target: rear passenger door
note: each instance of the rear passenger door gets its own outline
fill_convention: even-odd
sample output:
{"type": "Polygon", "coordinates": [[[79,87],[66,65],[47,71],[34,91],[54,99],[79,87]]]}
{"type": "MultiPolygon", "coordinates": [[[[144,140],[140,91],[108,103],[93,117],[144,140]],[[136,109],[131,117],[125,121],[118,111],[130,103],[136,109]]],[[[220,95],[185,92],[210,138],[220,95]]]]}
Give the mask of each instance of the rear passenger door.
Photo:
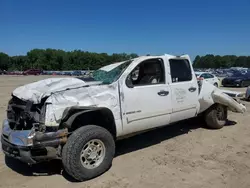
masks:
{"type": "Polygon", "coordinates": [[[171,122],[175,122],[181,120],[193,117],[196,115],[199,106],[198,97],[198,92],[199,88],[198,87],[197,80],[192,67],[190,63],[191,62],[188,56],[182,56],[178,58],[174,57],[172,57],[168,58],[169,63],[170,83],[172,102],[172,107],[171,122]]]}

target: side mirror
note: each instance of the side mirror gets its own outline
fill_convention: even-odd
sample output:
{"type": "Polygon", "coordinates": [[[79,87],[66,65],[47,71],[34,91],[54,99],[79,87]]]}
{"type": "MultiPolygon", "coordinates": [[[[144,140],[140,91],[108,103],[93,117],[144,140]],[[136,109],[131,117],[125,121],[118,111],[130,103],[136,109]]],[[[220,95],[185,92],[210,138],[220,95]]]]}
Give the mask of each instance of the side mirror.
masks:
{"type": "Polygon", "coordinates": [[[126,79],[126,81],[125,82],[128,88],[133,88],[134,86],[132,82],[131,75],[129,75],[126,79]]]}

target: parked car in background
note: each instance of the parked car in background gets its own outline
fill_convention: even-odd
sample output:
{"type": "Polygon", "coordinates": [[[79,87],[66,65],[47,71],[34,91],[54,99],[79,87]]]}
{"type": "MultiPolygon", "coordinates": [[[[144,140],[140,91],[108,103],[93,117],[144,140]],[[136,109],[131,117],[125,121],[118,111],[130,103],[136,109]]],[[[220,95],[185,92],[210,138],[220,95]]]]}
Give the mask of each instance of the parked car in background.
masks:
{"type": "Polygon", "coordinates": [[[5,73],[8,75],[23,75],[23,72],[21,71],[9,71],[5,73]]]}
{"type": "Polygon", "coordinates": [[[71,76],[71,72],[70,71],[66,71],[62,73],[64,74],[63,75],[67,76],[71,76]]]}
{"type": "Polygon", "coordinates": [[[210,73],[206,72],[195,72],[195,74],[198,80],[205,80],[217,87],[219,86],[219,79],[214,75],[210,73]]]}
{"type": "Polygon", "coordinates": [[[71,74],[71,76],[81,76],[82,74],[82,72],[80,71],[73,71],[71,74]]]}
{"type": "Polygon", "coordinates": [[[25,71],[24,70],[23,75],[38,75],[42,74],[43,71],[39,69],[29,69],[25,71]]]}
{"type": "Polygon", "coordinates": [[[0,70],[0,75],[3,75],[8,73],[4,70],[0,70]]]}
{"type": "Polygon", "coordinates": [[[250,85],[250,74],[249,72],[245,74],[240,73],[242,72],[237,71],[232,74],[232,76],[227,77],[222,80],[222,85],[225,87],[233,86],[240,87],[246,87],[250,85]]]}

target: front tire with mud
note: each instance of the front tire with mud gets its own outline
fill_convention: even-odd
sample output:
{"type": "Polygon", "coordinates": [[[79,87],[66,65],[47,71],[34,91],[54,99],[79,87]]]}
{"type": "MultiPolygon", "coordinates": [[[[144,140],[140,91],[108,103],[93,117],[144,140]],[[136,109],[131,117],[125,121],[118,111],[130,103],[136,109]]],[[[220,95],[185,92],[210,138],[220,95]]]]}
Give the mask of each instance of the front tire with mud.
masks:
{"type": "Polygon", "coordinates": [[[220,129],[226,124],[227,118],[227,110],[226,106],[220,104],[216,104],[214,105],[206,111],[205,116],[205,120],[207,127],[214,129],[220,129]]]}
{"type": "Polygon", "coordinates": [[[91,179],[100,175],[106,171],[111,167],[113,158],[115,153],[115,144],[114,139],[110,132],[102,127],[93,125],[86,125],[88,126],[81,127],[74,131],[63,148],[62,155],[62,162],[65,169],[67,173],[75,179],[79,181],[85,181],[91,179]]]}

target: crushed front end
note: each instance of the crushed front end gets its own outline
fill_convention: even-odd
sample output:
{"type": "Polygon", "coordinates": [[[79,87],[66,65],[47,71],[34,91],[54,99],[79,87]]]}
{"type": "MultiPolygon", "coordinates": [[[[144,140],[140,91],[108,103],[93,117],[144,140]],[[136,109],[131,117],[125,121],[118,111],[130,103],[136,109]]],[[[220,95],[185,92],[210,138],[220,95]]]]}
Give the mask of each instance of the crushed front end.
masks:
{"type": "Polygon", "coordinates": [[[13,96],[8,105],[7,114],[7,119],[3,121],[2,133],[1,137],[2,149],[5,155],[18,159],[26,163],[30,164],[34,164],[42,161],[60,158],[60,152],[62,144],[66,143],[68,133],[67,129],[58,129],[58,127],[53,127],[45,126],[45,118],[46,106],[43,101],[39,104],[34,104],[30,101],[25,101],[21,100],[14,96],[13,96]]]}

